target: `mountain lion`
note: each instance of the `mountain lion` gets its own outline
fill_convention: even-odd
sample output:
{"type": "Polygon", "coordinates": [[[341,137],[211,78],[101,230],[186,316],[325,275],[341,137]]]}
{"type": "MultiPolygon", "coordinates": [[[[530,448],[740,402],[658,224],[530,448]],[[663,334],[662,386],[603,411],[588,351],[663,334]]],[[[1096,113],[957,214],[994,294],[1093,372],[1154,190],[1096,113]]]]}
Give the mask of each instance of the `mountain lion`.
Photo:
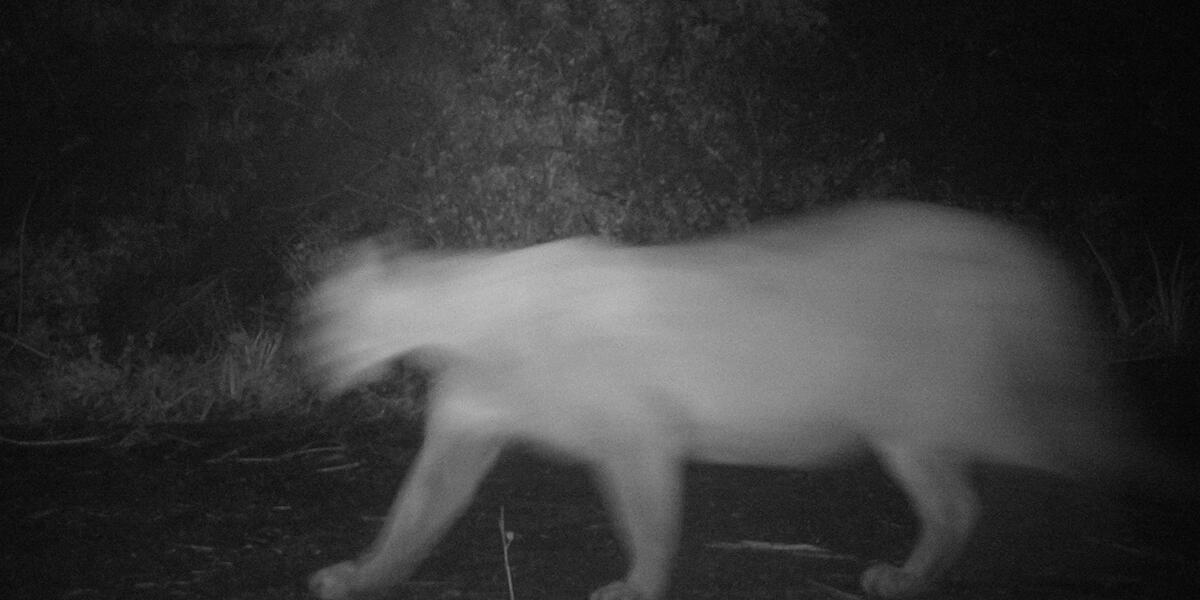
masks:
{"type": "Polygon", "coordinates": [[[631,564],[626,576],[591,593],[591,600],[650,600],[664,596],[679,532],[683,464],[687,461],[800,468],[816,467],[862,450],[871,451],[907,494],[921,526],[914,550],[902,566],[876,564],[865,571],[860,583],[871,597],[904,598],[922,594],[953,563],[980,511],[966,468],[976,460],[1069,473],[1109,467],[1121,460],[1123,432],[1107,406],[1099,346],[1089,328],[1086,303],[1067,268],[1022,231],[980,215],[932,205],[897,202],[866,202],[800,219],[698,242],[652,247],[622,247],[596,239],[569,239],[506,252],[404,253],[366,245],[316,289],[303,308],[302,351],[331,393],[369,381],[396,358],[413,354],[435,366],[436,386],[429,400],[425,441],[376,541],[358,560],[328,566],[311,577],[311,591],[326,600],[378,597],[410,575],[466,506],[486,473],[508,443],[526,442],[590,466],[605,497],[631,564]]]}

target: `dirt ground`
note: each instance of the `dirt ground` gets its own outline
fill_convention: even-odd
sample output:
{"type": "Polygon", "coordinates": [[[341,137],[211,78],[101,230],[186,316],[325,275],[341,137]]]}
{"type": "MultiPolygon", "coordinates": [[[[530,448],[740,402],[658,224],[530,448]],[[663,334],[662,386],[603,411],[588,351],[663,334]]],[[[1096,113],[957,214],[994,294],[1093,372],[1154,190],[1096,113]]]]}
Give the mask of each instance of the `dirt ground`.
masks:
{"type": "MultiPolygon", "coordinates": [[[[306,599],[304,580],[316,568],[353,556],[372,539],[414,452],[415,435],[324,438],[276,424],[215,425],[171,433],[172,442],[123,453],[100,444],[71,447],[0,447],[0,586],[6,598],[117,599],[151,598],[306,599]]],[[[777,599],[856,598],[858,573],[872,560],[900,560],[914,537],[914,525],[902,495],[871,463],[811,473],[698,466],[689,471],[684,539],[675,572],[671,598],[777,599]]],[[[935,598],[977,599],[1014,598],[1070,599],[1199,597],[1196,512],[1127,487],[1098,489],[1030,473],[982,470],[977,479],[986,506],[983,521],[968,550],[935,598]]],[[[508,596],[500,517],[513,536],[507,555],[516,599],[583,598],[592,589],[621,575],[624,563],[598,497],[583,470],[513,452],[489,477],[475,503],[414,577],[395,593],[397,598],[502,598],[508,596]]]]}

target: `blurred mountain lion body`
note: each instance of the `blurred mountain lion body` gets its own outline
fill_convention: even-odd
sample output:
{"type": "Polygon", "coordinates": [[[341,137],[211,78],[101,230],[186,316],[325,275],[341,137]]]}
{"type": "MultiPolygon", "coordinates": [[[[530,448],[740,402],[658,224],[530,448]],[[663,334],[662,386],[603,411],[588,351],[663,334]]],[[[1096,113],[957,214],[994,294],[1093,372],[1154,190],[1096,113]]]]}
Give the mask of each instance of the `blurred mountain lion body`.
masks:
{"type": "Polygon", "coordinates": [[[439,379],[430,400],[426,439],[376,542],[360,559],[331,566],[312,576],[311,590],[324,599],[375,597],[409,576],[465,506],[504,446],[522,440],[590,465],[606,498],[632,565],[624,578],[592,592],[592,600],[654,599],[663,596],[679,531],[682,467],[686,461],[810,468],[865,449],[874,453],[907,494],[922,526],[914,550],[903,566],[875,565],[864,573],[861,584],[872,597],[910,597],[925,592],[956,558],[980,510],[965,469],[973,461],[1006,463],[1063,472],[1107,466],[1120,458],[1116,420],[1103,409],[1105,391],[1079,290],[1064,266],[1020,231],[982,216],[930,205],[873,201],[803,219],[694,243],[649,247],[620,247],[592,239],[570,239],[509,252],[421,253],[391,257],[369,246],[319,287],[305,306],[304,351],[332,392],[372,379],[390,360],[412,353],[434,357],[439,379]]]}

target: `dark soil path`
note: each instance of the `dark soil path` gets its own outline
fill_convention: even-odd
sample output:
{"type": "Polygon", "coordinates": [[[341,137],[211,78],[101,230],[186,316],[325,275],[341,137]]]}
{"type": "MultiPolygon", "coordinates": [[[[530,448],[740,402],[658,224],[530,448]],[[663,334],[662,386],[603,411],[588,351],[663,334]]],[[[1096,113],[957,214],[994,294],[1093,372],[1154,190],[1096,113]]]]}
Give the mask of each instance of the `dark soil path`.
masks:
{"type": "MultiPolygon", "coordinates": [[[[187,432],[179,442],[127,453],[96,446],[65,448],[0,448],[0,593],[4,598],[115,599],[152,598],[305,599],[304,580],[314,569],[360,552],[375,533],[413,451],[394,437],[347,443],[259,424],[214,426],[187,432]]],[[[690,471],[684,543],[677,563],[672,598],[848,598],[858,594],[857,577],[867,560],[903,558],[913,537],[913,523],[898,491],[871,464],[841,470],[807,473],[704,467],[690,471]],[[787,544],[809,544],[830,553],[805,552],[787,544]]],[[[1035,474],[986,471],[978,476],[987,511],[967,553],[936,598],[989,599],[1198,598],[1195,512],[1149,500],[1132,500],[1129,489],[1097,491],[1035,474]]],[[[598,498],[583,471],[513,453],[489,478],[473,507],[397,598],[505,598],[507,589],[499,521],[503,509],[506,529],[514,533],[508,556],[517,599],[577,598],[622,573],[623,561],[598,498]]]]}

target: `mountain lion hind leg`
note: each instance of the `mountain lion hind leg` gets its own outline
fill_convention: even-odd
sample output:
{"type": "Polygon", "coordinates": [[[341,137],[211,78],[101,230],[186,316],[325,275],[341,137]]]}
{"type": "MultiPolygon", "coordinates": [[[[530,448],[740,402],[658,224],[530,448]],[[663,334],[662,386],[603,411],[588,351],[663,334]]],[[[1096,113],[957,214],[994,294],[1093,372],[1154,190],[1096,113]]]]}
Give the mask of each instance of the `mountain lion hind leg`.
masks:
{"type": "Polygon", "coordinates": [[[918,517],[920,531],[917,543],[902,567],[877,563],[866,570],[861,579],[861,586],[870,597],[896,599],[917,597],[931,590],[941,576],[957,559],[979,515],[979,502],[970,484],[966,470],[961,464],[910,448],[896,447],[877,450],[881,461],[891,476],[901,485],[918,517]]]}

